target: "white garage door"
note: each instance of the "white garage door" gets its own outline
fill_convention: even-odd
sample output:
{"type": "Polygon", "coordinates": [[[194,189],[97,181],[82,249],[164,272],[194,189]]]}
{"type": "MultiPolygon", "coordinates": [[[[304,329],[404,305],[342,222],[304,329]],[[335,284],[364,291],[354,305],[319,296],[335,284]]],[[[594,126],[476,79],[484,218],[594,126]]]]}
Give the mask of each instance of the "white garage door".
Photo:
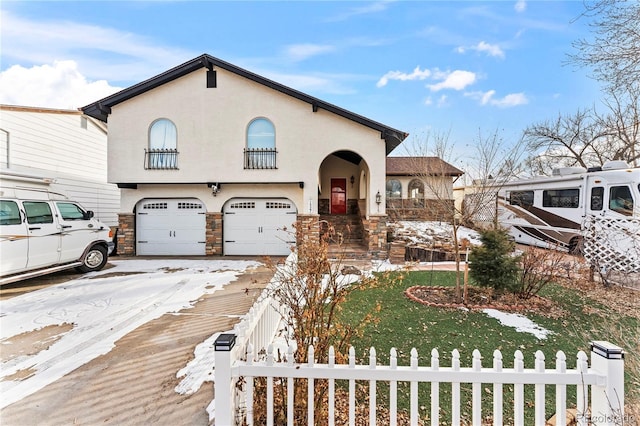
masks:
{"type": "Polygon", "coordinates": [[[206,210],[204,204],[196,199],[149,199],[139,202],[136,208],[136,254],[141,255],[205,255],[206,237],[206,210]]]}
{"type": "Polygon", "coordinates": [[[295,234],[293,226],[296,220],[297,211],[295,205],[289,199],[279,199],[233,198],[226,203],[224,209],[224,245],[223,249],[225,255],[287,255],[291,253],[291,247],[295,242],[295,234]]]}

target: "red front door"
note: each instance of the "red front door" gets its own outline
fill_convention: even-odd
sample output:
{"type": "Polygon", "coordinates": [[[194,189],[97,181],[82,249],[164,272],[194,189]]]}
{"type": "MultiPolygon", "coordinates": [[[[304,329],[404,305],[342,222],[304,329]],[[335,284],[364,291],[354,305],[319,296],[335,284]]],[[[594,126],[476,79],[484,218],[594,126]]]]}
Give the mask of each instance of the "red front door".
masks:
{"type": "Polygon", "coordinates": [[[346,178],[331,178],[331,214],[346,214],[346,207],[347,203],[346,192],[346,178]]]}

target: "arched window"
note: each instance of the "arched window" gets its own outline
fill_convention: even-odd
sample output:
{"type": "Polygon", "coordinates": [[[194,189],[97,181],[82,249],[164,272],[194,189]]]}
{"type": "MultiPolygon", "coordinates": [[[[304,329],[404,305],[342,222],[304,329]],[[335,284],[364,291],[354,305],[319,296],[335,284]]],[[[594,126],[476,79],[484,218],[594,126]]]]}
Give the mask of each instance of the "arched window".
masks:
{"type": "Polygon", "coordinates": [[[386,197],[387,199],[396,198],[401,198],[402,192],[402,188],[401,184],[398,180],[392,179],[391,179],[386,182],[386,197]]]}
{"type": "Polygon", "coordinates": [[[417,179],[413,179],[409,184],[408,189],[408,193],[409,199],[411,199],[413,203],[414,207],[422,207],[424,204],[424,195],[425,193],[424,188],[424,184],[421,180],[417,179]]]}
{"type": "Polygon", "coordinates": [[[247,132],[247,148],[252,149],[263,148],[275,148],[275,129],[272,123],[268,119],[262,118],[255,119],[249,124],[247,132]]]}
{"type": "Polygon", "coordinates": [[[276,159],[275,132],[275,128],[271,121],[265,118],[256,118],[250,122],[247,128],[247,145],[245,151],[245,169],[273,169],[277,168],[276,159]]]}
{"type": "Polygon", "coordinates": [[[170,120],[162,118],[155,121],[151,124],[149,131],[149,147],[147,151],[145,164],[148,169],[177,169],[177,130],[175,124],[170,120]]]}
{"type": "Polygon", "coordinates": [[[158,149],[176,149],[177,145],[177,132],[176,127],[173,122],[167,119],[158,119],[152,123],[149,133],[149,148],[153,150],[158,149]]]}

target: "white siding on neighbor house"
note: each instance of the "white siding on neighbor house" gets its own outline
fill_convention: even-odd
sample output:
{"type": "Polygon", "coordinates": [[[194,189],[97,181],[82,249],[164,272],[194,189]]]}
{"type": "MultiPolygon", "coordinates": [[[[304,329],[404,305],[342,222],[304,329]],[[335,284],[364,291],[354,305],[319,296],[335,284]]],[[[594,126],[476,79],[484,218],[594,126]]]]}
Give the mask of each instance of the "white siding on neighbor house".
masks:
{"type": "Polygon", "coordinates": [[[14,109],[4,107],[0,108],[0,127],[10,134],[9,167],[25,167],[80,176],[106,182],[107,178],[106,161],[107,157],[106,130],[96,125],[93,119],[88,119],[86,130],[81,127],[82,114],[76,111],[54,112],[37,112],[46,110],[14,109]]]}
{"type": "Polygon", "coordinates": [[[59,190],[67,195],[71,199],[77,201],[89,210],[94,211],[95,217],[100,221],[112,227],[118,226],[118,214],[120,210],[120,192],[116,186],[95,181],[85,180],[81,180],[71,177],[71,178],[58,175],[55,182],[50,185],[53,191],[59,190]]]}
{"type": "Polygon", "coordinates": [[[8,167],[8,152],[9,132],[5,130],[0,127],[0,167],[4,169],[4,168],[8,167]]]}
{"type": "Polygon", "coordinates": [[[107,225],[116,226],[118,222],[117,215],[120,209],[120,192],[116,185],[107,183],[107,134],[105,125],[85,116],[81,112],[72,110],[60,110],[1,105],[0,110],[0,161],[3,171],[9,176],[13,174],[27,177],[52,179],[49,190],[63,193],[94,212],[96,216],[107,225]]]}

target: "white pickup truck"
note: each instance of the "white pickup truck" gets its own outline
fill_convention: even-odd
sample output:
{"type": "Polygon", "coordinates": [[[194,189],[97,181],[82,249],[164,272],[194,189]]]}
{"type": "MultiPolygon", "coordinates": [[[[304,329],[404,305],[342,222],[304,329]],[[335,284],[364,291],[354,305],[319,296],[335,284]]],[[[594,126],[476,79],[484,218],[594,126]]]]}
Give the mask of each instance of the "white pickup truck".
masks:
{"type": "Polygon", "coordinates": [[[71,268],[84,272],[96,271],[103,268],[114,247],[112,231],[110,227],[96,220],[92,211],[85,210],[81,205],[68,199],[63,195],[47,191],[29,190],[4,191],[0,200],[0,285],[71,268]]]}

